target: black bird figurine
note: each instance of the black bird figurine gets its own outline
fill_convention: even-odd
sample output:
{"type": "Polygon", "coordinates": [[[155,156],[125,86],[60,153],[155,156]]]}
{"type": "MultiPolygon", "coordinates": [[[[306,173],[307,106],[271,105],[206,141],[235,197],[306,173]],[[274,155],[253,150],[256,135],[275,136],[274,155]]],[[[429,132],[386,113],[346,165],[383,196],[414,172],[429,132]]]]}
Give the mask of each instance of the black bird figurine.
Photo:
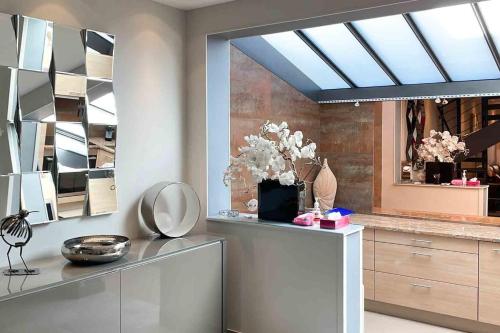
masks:
{"type": "Polygon", "coordinates": [[[9,264],[9,269],[4,271],[3,274],[8,276],[17,275],[35,275],[39,274],[39,269],[29,269],[26,264],[22,256],[23,248],[30,240],[32,237],[32,228],[30,224],[25,218],[31,213],[26,210],[22,210],[17,214],[12,215],[5,218],[0,221],[0,235],[4,242],[9,245],[9,249],[7,252],[7,257],[9,264]],[[11,263],[9,255],[12,248],[20,248],[20,257],[26,269],[13,269],[11,263]]]}

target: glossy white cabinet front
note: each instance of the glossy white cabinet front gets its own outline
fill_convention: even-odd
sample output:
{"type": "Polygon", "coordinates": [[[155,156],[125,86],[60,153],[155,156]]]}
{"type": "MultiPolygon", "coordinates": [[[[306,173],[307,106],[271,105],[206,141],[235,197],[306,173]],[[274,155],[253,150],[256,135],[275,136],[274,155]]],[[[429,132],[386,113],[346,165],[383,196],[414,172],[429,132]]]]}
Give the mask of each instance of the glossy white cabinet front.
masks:
{"type": "Polygon", "coordinates": [[[121,315],[122,333],[128,333],[218,333],[222,332],[222,297],[223,293],[222,278],[222,244],[218,242],[171,255],[156,261],[121,270],[122,311],[121,315]]]}
{"type": "MultiPolygon", "coordinates": [[[[115,272],[96,277],[70,283],[54,288],[0,302],[0,333],[69,333],[120,333],[120,272],[115,272]]],[[[11,284],[13,288],[23,281],[24,277],[11,277],[11,284]]],[[[25,279],[35,278],[29,276],[25,279]]]]}

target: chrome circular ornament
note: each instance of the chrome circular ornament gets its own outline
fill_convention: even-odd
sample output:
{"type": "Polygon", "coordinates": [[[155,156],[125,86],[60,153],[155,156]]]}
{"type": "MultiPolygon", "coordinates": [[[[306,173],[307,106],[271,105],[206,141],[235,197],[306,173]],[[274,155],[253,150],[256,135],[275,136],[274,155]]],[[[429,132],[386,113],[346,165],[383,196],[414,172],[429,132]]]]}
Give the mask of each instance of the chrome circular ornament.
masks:
{"type": "Polygon", "coordinates": [[[141,200],[140,213],[146,225],[150,230],[168,237],[180,237],[188,233],[197,223],[200,215],[201,207],[199,197],[190,185],[179,182],[161,182],[148,189],[141,200]]]}

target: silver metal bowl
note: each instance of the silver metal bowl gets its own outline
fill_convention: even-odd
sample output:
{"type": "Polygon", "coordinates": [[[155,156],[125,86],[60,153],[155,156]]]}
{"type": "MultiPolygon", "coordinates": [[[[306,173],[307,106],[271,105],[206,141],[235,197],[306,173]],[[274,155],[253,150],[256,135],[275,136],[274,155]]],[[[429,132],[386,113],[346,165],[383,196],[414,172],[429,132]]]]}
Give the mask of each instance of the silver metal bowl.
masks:
{"type": "Polygon", "coordinates": [[[87,265],[107,263],[115,261],[126,255],[129,251],[131,244],[130,239],[124,236],[112,235],[97,235],[93,236],[85,236],[66,240],[61,247],[61,252],[64,257],[74,263],[87,265]]]}

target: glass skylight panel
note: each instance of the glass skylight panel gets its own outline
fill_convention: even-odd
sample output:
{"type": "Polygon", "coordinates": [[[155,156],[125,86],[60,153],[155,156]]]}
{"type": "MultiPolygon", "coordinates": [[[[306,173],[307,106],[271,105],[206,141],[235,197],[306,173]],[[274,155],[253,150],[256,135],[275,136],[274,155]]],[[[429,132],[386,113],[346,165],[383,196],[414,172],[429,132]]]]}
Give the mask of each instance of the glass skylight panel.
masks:
{"type": "Polygon", "coordinates": [[[293,64],[303,73],[307,76],[317,85],[322,89],[330,89],[349,88],[348,84],[332,69],[311,49],[293,32],[284,32],[266,35],[261,36],[274,48],[293,64]]]}
{"type": "Polygon", "coordinates": [[[499,17],[500,11],[500,0],[493,0],[489,1],[479,2],[478,4],[483,17],[486,23],[486,25],[494,41],[497,50],[500,52],[500,21],[499,17]]]}
{"type": "Polygon", "coordinates": [[[482,31],[470,4],[453,6],[412,13],[411,15],[419,29],[442,64],[450,76],[453,81],[479,80],[482,79],[495,79],[500,78],[500,72],[495,62],[486,42],[482,31]]]}
{"type": "Polygon", "coordinates": [[[415,84],[444,82],[445,80],[405,20],[402,15],[395,15],[378,18],[352,22],[353,25],[360,34],[380,58],[384,61],[387,66],[403,84],[415,84]]]}
{"type": "Polygon", "coordinates": [[[359,87],[385,86],[394,85],[393,81],[389,77],[352,34],[344,24],[337,24],[333,25],[325,26],[303,30],[307,37],[351,80],[359,87]]]}

